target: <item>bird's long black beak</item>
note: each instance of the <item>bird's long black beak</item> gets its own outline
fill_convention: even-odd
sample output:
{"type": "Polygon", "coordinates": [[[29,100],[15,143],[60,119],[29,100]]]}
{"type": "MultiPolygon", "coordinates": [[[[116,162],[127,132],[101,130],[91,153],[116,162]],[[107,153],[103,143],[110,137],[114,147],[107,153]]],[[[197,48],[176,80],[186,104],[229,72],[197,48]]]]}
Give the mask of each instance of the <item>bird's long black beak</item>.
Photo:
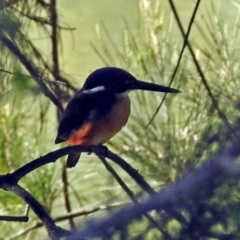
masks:
{"type": "Polygon", "coordinates": [[[144,82],[145,81],[136,80],[133,84],[132,82],[131,89],[134,90],[144,90],[151,91],[162,92],[175,93],[179,93],[182,92],[176,89],[160,85],[152,83],[144,82]]]}

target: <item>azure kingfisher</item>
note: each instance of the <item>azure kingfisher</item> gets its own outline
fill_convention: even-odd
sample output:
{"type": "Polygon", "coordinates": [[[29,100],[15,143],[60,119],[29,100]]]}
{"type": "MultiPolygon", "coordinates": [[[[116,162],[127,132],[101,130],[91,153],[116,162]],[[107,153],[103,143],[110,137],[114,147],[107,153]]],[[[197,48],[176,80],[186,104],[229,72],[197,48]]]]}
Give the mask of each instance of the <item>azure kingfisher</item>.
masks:
{"type": "MultiPolygon", "coordinates": [[[[55,142],[56,144],[66,141],[69,146],[79,145],[80,146],[100,145],[106,142],[121,130],[126,123],[130,114],[130,101],[128,95],[129,92],[133,90],[143,90],[161,92],[178,93],[181,91],[168,87],[159,85],[138,80],[128,72],[122,69],[114,67],[105,67],[96,70],[88,76],[83,86],[72,98],[69,102],[62,116],[58,130],[58,133],[55,142]]],[[[67,167],[71,168],[75,166],[79,160],[80,154],[69,154],[67,161],[67,167]]]]}

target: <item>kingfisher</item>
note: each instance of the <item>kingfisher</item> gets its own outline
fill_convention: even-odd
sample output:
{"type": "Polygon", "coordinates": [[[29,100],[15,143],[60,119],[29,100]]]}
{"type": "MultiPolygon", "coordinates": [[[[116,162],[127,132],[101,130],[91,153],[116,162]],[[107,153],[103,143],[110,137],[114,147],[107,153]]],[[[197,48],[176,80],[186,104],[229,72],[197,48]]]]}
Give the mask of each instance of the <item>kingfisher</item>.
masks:
{"type": "MultiPolygon", "coordinates": [[[[164,86],[138,80],[130,73],[122,69],[114,67],[103,67],[92,72],[87,78],[83,86],[71,99],[67,105],[60,122],[58,129],[58,133],[55,142],[56,144],[67,141],[69,146],[73,146],[77,145],[86,147],[92,145],[101,145],[106,142],[119,132],[122,128],[126,124],[130,114],[130,100],[128,96],[128,93],[134,90],[142,90],[171,93],[179,93],[179,90],[164,86]]],[[[76,153],[77,154],[69,154],[67,161],[66,168],[71,168],[75,166],[79,160],[80,154],[76,153]]]]}

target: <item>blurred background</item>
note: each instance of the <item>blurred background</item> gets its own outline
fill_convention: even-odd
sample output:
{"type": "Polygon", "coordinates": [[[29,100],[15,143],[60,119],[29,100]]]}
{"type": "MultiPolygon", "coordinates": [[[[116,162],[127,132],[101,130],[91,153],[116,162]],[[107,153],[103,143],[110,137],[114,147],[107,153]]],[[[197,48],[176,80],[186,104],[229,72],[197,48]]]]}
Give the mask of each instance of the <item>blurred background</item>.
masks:
{"type": "MultiPolygon", "coordinates": [[[[45,0],[6,0],[0,3],[0,122],[0,174],[11,172],[40,156],[64,146],[54,144],[58,125],[61,114],[51,100],[43,94],[43,85],[48,88],[60,103],[65,106],[71,97],[82,85],[88,75],[97,68],[105,66],[118,66],[130,72],[139,79],[168,86],[176,65],[184,41],[168,1],[154,0],[110,0],[81,1],[45,0]]],[[[108,147],[138,170],[152,188],[157,191],[172,184],[185,173],[209,159],[230,143],[234,134],[238,134],[239,114],[239,86],[240,26],[239,18],[240,3],[226,0],[201,1],[189,38],[195,56],[204,74],[205,84],[186,46],[172,87],[182,90],[181,94],[167,96],[157,114],[156,110],[163,98],[163,94],[143,92],[139,91],[130,94],[132,110],[128,123],[120,133],[107,143],[108,147]]],[[[22,179],[20,184],[41,202],[59,225],[66,229],[83,227],[88,220],[101,218],[130,203],[130,199],[95,155],[82,154],[81,160],[74,169],[65,169],[66,158],[40,168],[22,179]],[[73,218],[70,213],[76,213],[73,218]]],[[[185,222],[166,214],[163,219],[157,212],[152,215],[158,223],[163,231],[153,228],[146,219],[139,220],[127,227],[122,238],[117,232],[114,239],[239,239],[239,205],[240,191],[239,180],[219,178],[217,185],[210,185],[201,191],[197,199],[187,199],[188,207],[179,210],[185,222]]],[[[41,239],[47,239],[46,230],[38,224],[39,220],[31,210],[30,219],[27,223],[0,222],[0,239],[41,239]]],[[[24,211],[25,203],[11,193],[0,190],[0,215],[21,215],[24,211]]],[[[175,1],[176,9],[186,32],[197,1],[175,1]]],[[[111,164],[138,199],[148,196],[127,174],[116,165],[111,164]]]]}

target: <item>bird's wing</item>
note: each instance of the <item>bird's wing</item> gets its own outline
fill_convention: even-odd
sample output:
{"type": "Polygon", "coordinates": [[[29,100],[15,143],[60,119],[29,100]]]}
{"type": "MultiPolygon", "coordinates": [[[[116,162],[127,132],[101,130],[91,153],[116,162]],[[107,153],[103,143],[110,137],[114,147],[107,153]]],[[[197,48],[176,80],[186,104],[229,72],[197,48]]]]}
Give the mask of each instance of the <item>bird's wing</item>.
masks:
{"type": "Polygon", "coordinates": [[[58,134],[56,138],[55,143],[59,143],[68,140],[68,139],[72,133],[80,128],[84,123],[85,122],[89,120],[91,113],[93,110],[95,104],[93,103],[94,98],[90,98],[89,95],[84,94],[82,91],[80,91],[76,93],[76,94],[70,101],[67,106],[64,112],[58,128],[58,134]]]}
{"type": "Polygon", "coordinates": [[[58,134],[56,138],[55,143],[60,143],[68,140],[72,133],[80,129],[83,124],[89,121],[105,116],[110,110],[112,105],[110,104],[114,102],[114,96],[103,92],[92,94],[85,94],[81,89],[70,101],[67,106],[63,114],[58,130],[58,134]]]}

